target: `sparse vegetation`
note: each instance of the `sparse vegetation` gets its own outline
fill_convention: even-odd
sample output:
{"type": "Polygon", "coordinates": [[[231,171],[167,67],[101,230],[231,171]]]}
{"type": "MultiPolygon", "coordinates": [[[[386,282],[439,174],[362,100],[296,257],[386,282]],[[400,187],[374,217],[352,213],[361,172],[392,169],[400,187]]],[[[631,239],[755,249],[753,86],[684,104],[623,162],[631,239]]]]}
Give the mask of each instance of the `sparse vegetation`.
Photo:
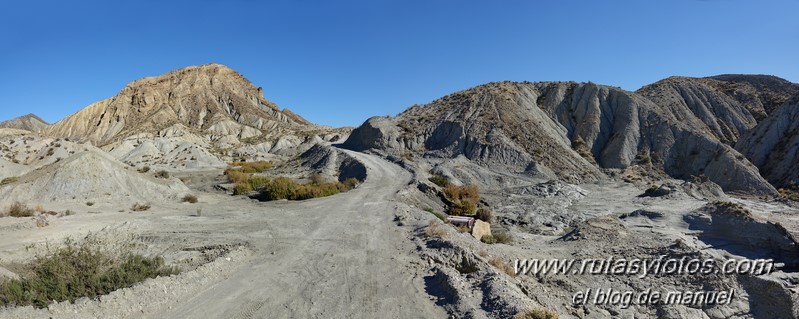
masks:
{"type": "Polygon", "coordinates": [[[426,208],[425,211],[430,213],[432,214],[440,220],[444,222],[446,222],[446,215],[442,213],[436,211],[432,208],[426,208]]]}
{"type": "Polygon", "coordinates": [[[14,183],[18,181],[18,177],[9,177],[5,178],[1,181],[0,182],[0,186],[14,183]]]}
{"type": "Polygon", "coordinates": [[[435,174],[429,178],[430,181],[435,184],[443,188],[450,186],[449,180],[444,176],[443,175],[435,174]]]}
{"type": "Polygon", "coordinates": [[[260,173],[268,170],[272,168],[272,163],[267,161],[258,161],[254,162],[235,162],[227,163],[231,166],[237,167],[231,169],[237,171],[239,172],[251,174],[252,173],[260,173]]]}
{"type": "Polygon", "coordinates": [[[484,235],[481,239],[481,241],[487,244],[498,244],[496,243],[508,244],[512,243],[513,240],[511,235],[505,232],[501,232],[497,231],[490,235],[484,235]]]}
{"type": "Polygon", "coordinates": [[[15,202],[4,211],[5,212],[0,213],[0,217],[31,217],[35,215],[35,210],[30,208],[24,204],[19,202],[15,202]]]}
{"type": "Polygon", "coordinates": [[[192,194],[187,194],[182,198],[182,202],[195,203],[199,202],[198,201],[198,197],[192,194]]]}
{"type": "Polygon", "coordinates": [[[499,257],[496,257],[490,260],[489,261],[489,265],[490,264],[498,269],[512,277],[516,277],[516,271],[515,273],[514,267],[507,263],[499,257]]]}
{"type": "Polygon", "coordinates": [[[92,206],[96,203],[90,201],[85,203],[87,206],[92,206]]]}
{"type": "Polygon", "coordinates": [[[572,142],[572,149],[577,152],[580,156],[584,158],[594,165],[596,162],[589,146],[580,136],[575,136],[572,142]]]}
{"type": "Polygon", "coordinates": [[[480,207],[477,211],[474,218],[484,221],[488,223],[492,223],[494,218],[493,213],[492,211],[484,207],[480,207]]]}
{"type": "Polygon", "coordinates": [[[164,170],[160,170],[154,175],[158,178],[169,179],[171,175],[170,174],[169,172],[164,170]]]}
{"type": "Polygon", "coordinates": [[[151,205],[147,204],[135,203],[131,208],[132,211],[136,212],[140,212],[149,210],[151,207],[151,205]]]}
{"type": "Polygon", "coordinates": [[[130,287],[149,278],[178,274],[178,269],[164,266],[164,260],[160,257],[147,257],[127,252],[116,256],[104,252],[96,242],[78,244],[68,241],[64,246],[37,258],[26,266],[28,272],[23,272],[21,278],[8,280],[0,284],[0,306],[23,306],[32,305],[38,308],[44,308],[54,301],[68,301],[73,302],[83,297],[94,298],[122,288],[130,287]]]}
{"type": "Polygon", "coordinates": [[[428,225],[425,231],[425,235],[429,238],[436,237],[442,238],[446,236],[446,231],[437,220],[431,220],[428,225]]]}
{"type": "Polygon", "coordinates": [[[148,166],[146,166],[141,168],[137,171],[141,173],[146,173],[150,171],[152,169],[148,166]]]}
{"type": "Polygon", "coordinates": [[[514,316],[513,319],[559,319],[559,315],[553,311],[546,309],[540,308],[535,309],[529,309],[521,312],[514,316]]]}
{"type": "Polygon", "coordinates": [[[448,209],[447,214],[455,216],[470,215],[475,213],[476,207],[480,199],[479,190],[478,186],[472,185],[459,186],[453,185],[450,185],[444,188],[445,196],[453,202],[448,209]]]}
{"type": "Polygon", "coordinates": [[[799,186],[794,182],[792,181],[785,186],[785,187],[778,189],[778,191],[783,199],[799,202],[799,186]]]}
{"type": "Polygon", "coordinates": [[[343,182],[325,183],[317,184],[313,182],[306,184],[300,184],[286,177],[277,177],[264,185],[261,191],[263,198],[267,200],[279,200],[283,199],[294,200],[303,200],[334,195],[339,193],[348,191],[357,186],[357,181],[353,178],[346,180],[343,182]]]}

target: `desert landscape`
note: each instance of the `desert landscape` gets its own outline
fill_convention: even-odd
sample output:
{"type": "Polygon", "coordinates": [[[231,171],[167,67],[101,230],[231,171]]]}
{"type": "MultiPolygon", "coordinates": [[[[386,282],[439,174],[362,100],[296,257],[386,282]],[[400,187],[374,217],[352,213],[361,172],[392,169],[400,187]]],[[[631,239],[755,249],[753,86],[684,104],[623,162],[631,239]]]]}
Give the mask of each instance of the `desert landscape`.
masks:
{"type": "Polygon", "coordinates": [[[410,107],[396,116],[375,116],[356,128],[319,126],[265,98],[270,93],[223,64],[204,64],[130,82],[116,95],[88,106],[51,125],[33,114],[0,122],[0,318],[750,318],[794,318],[799,316],[799,185],[799,84],[768,75],[722,75],[702,78],[670,77],[633,92],[589,82],[491,82],[410,107]],[[530,261],[573,260],[583,268],[537,268],[530,261]],[[658,261],[664,264],[636,269],[630,265],[658,261]],[[652,293],[673,294],[653,301],[652,293]]]}

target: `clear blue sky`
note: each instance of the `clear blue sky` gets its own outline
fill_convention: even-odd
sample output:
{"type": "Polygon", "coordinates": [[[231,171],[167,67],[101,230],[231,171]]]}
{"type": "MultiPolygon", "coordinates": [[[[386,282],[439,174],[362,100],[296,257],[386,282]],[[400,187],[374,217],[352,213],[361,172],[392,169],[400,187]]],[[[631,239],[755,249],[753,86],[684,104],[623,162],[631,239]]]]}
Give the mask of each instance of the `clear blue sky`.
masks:
{"type": "Polygon", "coordinates": [[[250,0],[216,1],[57,1],[11,0],[0,3],[0,120],[34,112],[52,123],[96,101],[113,96],[130,81],[187,66],[214,62],[228,65],[265,90],[265,97],[317,123],[334,126],[356,126],[372,115],[395,115],[413,104],[423,104],[450,93],[488,82],[505,80],[524,81],[566,80],[589,81],[635,90],[644,85],[672,75],[706,76],[724,73],[773,74],[799,83],[799,0],[704,0],[559,1],[507,0],[500,1],[376,0],[315,1],[309,0],[258,1],[250,0]]]}

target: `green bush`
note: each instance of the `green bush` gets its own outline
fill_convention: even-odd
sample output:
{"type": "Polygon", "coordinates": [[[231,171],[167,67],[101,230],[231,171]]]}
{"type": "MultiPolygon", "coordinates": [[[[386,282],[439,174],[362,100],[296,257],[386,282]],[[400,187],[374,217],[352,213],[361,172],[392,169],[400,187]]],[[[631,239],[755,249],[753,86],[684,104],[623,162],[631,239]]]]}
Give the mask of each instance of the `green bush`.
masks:
{"type": "Polygon", "coordinates": [[[148,166],[145,166],[138,170],[138,172],[142,173],[146,173],[150,171],[152,169],[148,166]]]}
{"type": "Polygon", "coordinates": [[[267,184],[262,191],[264,198],[268,200],[274,200],[289,199],[295,192],[297,187],[297,183],[290,179],[285,177],[278,177],[267,184]]]}
{"type": "Polygon", "coordinates": [[[172,275],[178,273],[177,268],[165,267],[162,257],[149,257],[128,253],[116,257],[101,251],[97,245],[92,243],[78,245],[68,241],[65,246],[36,259],[28,265],[29,271],[24,273],[20,279],[7,280],[0,285],[0,306],[23,306],[32,305],[38,308],[45,308],[53,301],[68,301],[73,302],[83,297],[94,298],[107,294],[118,289],[130,287],[149,278],[172,275]]]}

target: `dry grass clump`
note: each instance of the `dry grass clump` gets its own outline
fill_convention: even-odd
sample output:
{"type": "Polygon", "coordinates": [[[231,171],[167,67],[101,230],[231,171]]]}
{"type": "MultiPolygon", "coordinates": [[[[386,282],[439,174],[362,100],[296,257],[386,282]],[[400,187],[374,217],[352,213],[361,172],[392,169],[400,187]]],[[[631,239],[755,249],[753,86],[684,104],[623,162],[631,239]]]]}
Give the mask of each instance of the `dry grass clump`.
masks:
{"type": "Polygon", "coordinates": [[[747,217],[752,215],[750,211],[741,205],[736,203],[724,201],[717,201],[710,204],[716,207],[716,210],[712,212],[716,214],[744,217],[747,217]]]}
{"type": "Polygon", "coordinates": [[[430,238],[435,237],[442,238],[446,236],[446,229],[442,226],[443,225],[435,220],[431,220],[428,225],[425,231],[425,233],[426,237],[430,238]]]}
{"type": "Polygon", "coordinates": [[[499,257],[496,257],[489,260],[489,264],[495,267],[501,271],[512,277],[516,277],[516,271],[515,273],[514,267],[507,263],[499,257]]]}
{"type": "Polygon", "coordinates": [[[479,188],[474,185],[457,186],[455,185],[449,185],[444,188],[444,193],[453,203],[448,209],[448,214],[455,216],[469,215],[474,214],[480,199],[479,188]]]}
{"type": "Polygon", "coordinates": [[[536,309],[529,309],[521,312],[514,316],[513,319],[559,319],[559,315],[553,311],[548,309],[538,308],[536,309]]]}
{"type": "Polygon", "coordinates": [[[107,294],[118,289],[130,287],[149,278],[176,274],[180,272],[175,268],[165,266],[162,257],[147,257],[127,252],[114,256],[102,250],[97,242],[78,244],[68,241],[65,246],[49,252],[44,256],[39,257],[26,266],[28,272],[23,272],[20,279],[11,279],[0,284],[0,306],[23,306],[32,305],[38,308],[44,308],[54,301],[68,301],[73,302],[83,297],[94,298],[107,294]]]}

